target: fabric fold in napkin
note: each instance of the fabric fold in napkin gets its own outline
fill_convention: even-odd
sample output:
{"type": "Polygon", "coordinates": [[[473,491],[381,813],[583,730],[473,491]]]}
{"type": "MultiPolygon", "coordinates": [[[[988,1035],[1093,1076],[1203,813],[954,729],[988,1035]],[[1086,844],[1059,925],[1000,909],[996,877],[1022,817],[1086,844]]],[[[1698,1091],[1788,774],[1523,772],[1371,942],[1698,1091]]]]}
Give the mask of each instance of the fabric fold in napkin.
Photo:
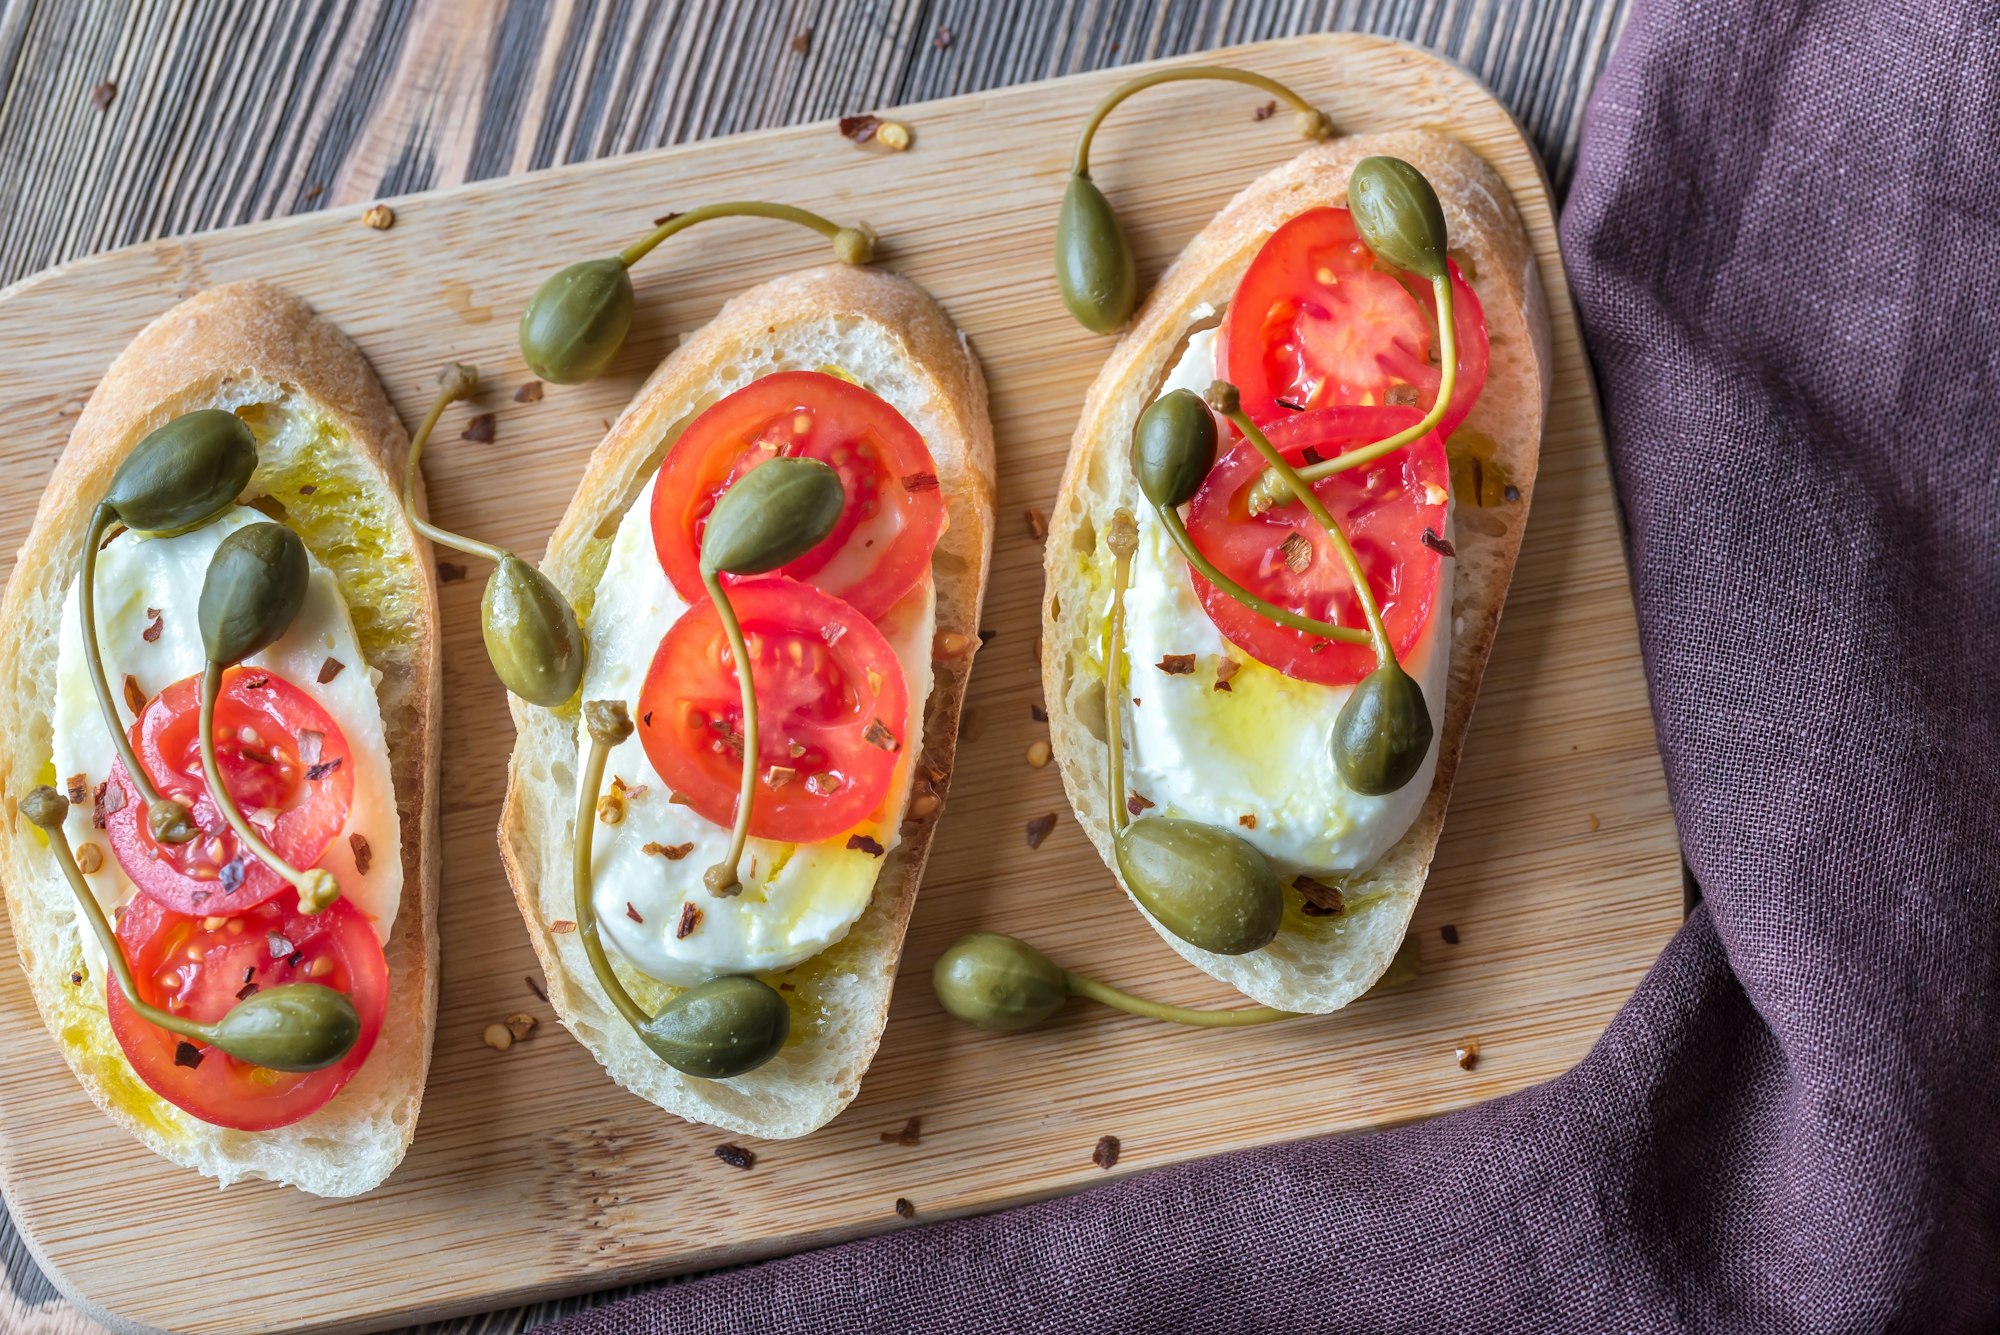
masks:
{"type": "Polygon", "coordinates": [[[1013,1212],[907,1230],[650,1292],[560,1323],[560,1332],[895,1331],[1992,1330],[2000,1324],[2000,276],[2000,7],[1843,0],[1799,4],[1641,1],[1594,95],[1562,236],[1602,392],[1631,544],[1647,669],[1679,834],[1706,898],[1587,1058],[1550,1084],[1425,1124],[1190,1163],[1013,1212]]]}

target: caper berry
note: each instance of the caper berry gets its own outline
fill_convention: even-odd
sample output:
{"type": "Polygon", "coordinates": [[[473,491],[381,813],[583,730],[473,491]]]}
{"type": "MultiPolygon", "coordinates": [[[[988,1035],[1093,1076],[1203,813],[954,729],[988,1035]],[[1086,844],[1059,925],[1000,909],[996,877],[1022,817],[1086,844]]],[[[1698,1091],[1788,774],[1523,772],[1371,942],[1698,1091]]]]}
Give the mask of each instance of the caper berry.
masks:
{"type": "Polygon", "coordinates": [[[816,459],[780,456],[770,459],[743,475],[723,493],[708,517],[702,541],[701,564],[707,570],[748,576],[774,570],[804,555],[830,535],[845,506],[845,491],[833,468],[816,459]]]}
{"type": "Polygon", "coordinates": [[[1374,155],[1358,162],[1351,173],[1348,191],[1349,209],[1363,238],[1377,256],[1402,269],[1432,280],[1445,276],[1446,224],[1437,194],[1422,173],[1403,159],[1374,155]]]}
{"type": "Polygon", "coordinates": [[[1219,437],[1213,415],[1200,396],[1187,389],[1177,389],[1152,402],[1139,417],[1131,449],[1131,463],[1142,492],[1154,507],[1172,509],[1191,501],[1213,466],[1219,437]]]}
{"type": "Polygon", "coordinates": [[[1137,270],[1130,244],[1106,196],[1085,173],[1072,174],[1060,207],[1055,242],[1055,266],[1060,296],[1074,318],[1092,332],[1107,333],[1120,329],[1130,317],[1138,302],[1137,270]]]}
{"type": "Polygon", "coordinates": [[[580,683],[585,663],[583,636],[573,608],[545,575],[509,552],[497,562],[482,599],[482,632],[490,661],[504,687],[530,704],[553,708],[572,698],[580,683]]]}
{"type": "Polygon", "coordinates": [[[529,367],[544,380],[560,384],[582,383],[600,375],[621,348],[631,326],[636,304],[633,286],[626,264],[616,257],[575,263],[557,272],[540,286],[524,310],[519,325],[519,346],[529,367]]]}
{"type": "Polygon", "coordinates": [[[1410,782],[1421,768],[1433,738],[1432,721],[1420,685],[1392,659],[1358,682],[1336,719],[1332,743],[1333,760],[1345,784],[1362,795],[1381,795],[1397,791],[1410,782]]]}
{"type": "Polygon", "coordinates": [[[1126,825],[1116,838],[1115,851],[1120,873],[1134,896],[1158,922],[1177,937],[1201,949],[1224,955],[1244,954],[1261,948],[1275,938],[1282,919],[1283,897],[1277,875],[1264,855],[1241,838],[1223,830],[1180,818],[1154,817],[1126,825]]]}
{"type": "Polygon", "coordinates": [[[295,533],[281,524],[259,521],[234,530],[218,544],[207,570],[197,610],[206,654],[211,663],[233,665],[275,642],[285,633],[303,605],[311,573],[304,545],[295,533]]]}
{"type": "Polygon", "coordinates": [[[1002,1031],[1020,1030],[1041,1023],[1061,1008],[1069,994],[1064,971],[1028,943],[1002,934],[981,932],[959,938],[937,959],[932,972],[933,990],[948,1014],[983,1029],[1002,1031]]]}
{"type": "Polygon", "coordinates": [[[238,1002],[211,1028],[210,1045],[240,1060],[277,1071],[310,1072],[334,1065],[348,1055],[360,1035],[360,1019],[348,996],[319,984],[294,983],[265,988],[238,1002]]]}
{"type": "Polygon", "coordinates": [[[197,410],[175,418],[143,438],[117,469],[104,500],[128,528],[145,535],[170,536],[200,527],[230,508],[248,484],[257,463],[257,444],[247,424],[233,412],[213,408],[197,410]]]}
{"type": "Polygon", "coordinates": [[[658,1015],[634,1028],[650,1049],[679,1072],[707,1079],[724,1079],[741,1075],[766,1063],[781,1050],[789,1034],[790,1010],[780,993],[754,976],[730,976],[714,979],[683,992],[667,1004],[658,1015]]]}

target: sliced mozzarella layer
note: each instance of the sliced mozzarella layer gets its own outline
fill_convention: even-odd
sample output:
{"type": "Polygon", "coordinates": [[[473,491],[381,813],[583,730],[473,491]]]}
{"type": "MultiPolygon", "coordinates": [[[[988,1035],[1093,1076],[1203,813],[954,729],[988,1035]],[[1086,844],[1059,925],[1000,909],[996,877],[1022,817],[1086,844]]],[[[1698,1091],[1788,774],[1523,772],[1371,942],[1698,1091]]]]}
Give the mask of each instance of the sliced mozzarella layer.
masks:
{"type": "MultiPolygon", "coordinates": [[[[1418,816],[1431,786],[1439,753],[1436,737],[1419,773],[1399,791],[1379,797],[1356,794],[1343,783],[1330,758],[1333,724],[1352,689],[1297,681],[1265,666],[1223,637],[1202,609],[1184,561],[1149,507],[1138,509],[1139,543],[1126,602],[1128,672],[1128,786],[1154,803],[1159,813],[1184,817],[1239,833],[1288,871],[1347,874],[1372,867],[1402,836],[1418,816]],[[1168,654],[1195,654],[1196,671],[1172,676],[1153,666],[1168,654]],[[1225,656],[1241,664],[1226,693],[1214,690],[1215,666],[1225,656]]],[[[1446,560],[1429,624],[1402,666],[1420,683],[1434,721],[1442,721],[1449,662],[1452,562],[1446,560]]],[[[1215,331],[1196,332],[1160,392],[1186,388],[1201,394],[1215,378],[1215,331]]]]}
{"type": "MultiPolygon", "coordinates": [[[[743,862],[741,893],[724,899],[709,894],[702,873],[726,854],[730,832],[672,799],[647,757],[637,732],[609,753],[606,790],[617,780],[625,786],[624,812],[616,823],[597,822],[593,837],[593,906],[603,938],[639,971],[670,984],[691,985],[721,975],[789,969],[843,938],[870,901],[884,857],[846,846],[850,834],[868,835],[889,850],[897,844],[931,683],[935,596],[928,577],[878,623],[905,673],[910,704],[903,763],[877,817],[834,839],[804,846],[752,839],[743,862]]],[[[581,698],[623,700],[636,718],[639,694],[661,638],[687,608],[666,578],[655,553],[650,522],[654,479],[649,481],[620,522],[585,630],[591,648],[581,698]]],[[[579,724],[579,751],[587,751],[590,739],[579,724]]]]}

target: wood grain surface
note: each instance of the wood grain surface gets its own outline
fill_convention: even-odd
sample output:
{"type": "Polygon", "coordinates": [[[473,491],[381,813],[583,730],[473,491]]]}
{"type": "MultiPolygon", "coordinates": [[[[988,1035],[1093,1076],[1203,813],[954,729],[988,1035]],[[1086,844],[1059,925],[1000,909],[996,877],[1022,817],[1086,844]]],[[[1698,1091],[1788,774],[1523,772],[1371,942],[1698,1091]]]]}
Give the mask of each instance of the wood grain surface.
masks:
{"type": "MultiPolygon", "coordinates": [[[[616,1164],[558,1175],[570,1199],[542,1221],[526,1185],[491,1187],[524,1235],[586,1207],[619,1224],[606,1252],[558,1257],[559,1288],[586,1289],[637,1271],[631,1257],[659,1238],[620,1214],[713,1201],[732,1220],[757,1215],[739,1197],[824,1201],[838,1221],[795,1242],[885,1223],[895,1194],[918,1200],[921,1217],[1089,1181],[1088,1150],[1103,1129],[1128,1137],[1122,1171],[1227,1146],[1420,1115],[1554,1073],[1582,1052],[1677,917],[1678,877],[1645,715],[1616,536],[1580,363],[1571,344],[1533,525],[1432,890],[1419,913],[1427,973],[1411,992],[1367,1001],[1296,1047],[1228,1051],[1231,1071],[1266,1064],[1256,1088],[1315,1070],[1344,1088],[1332,1117],[1298,1119],[1281,1102],[1214,1135],[1149,1124],[1215,1056],[1099,1015],[998,1053],[945,1026],[925,988],[901,989],[883,1058],[855,1110],[811,1142],[770,1148],[743,1182],[716,1181],[709,1141],[618,1094],[556,1030],[500,1059],[476,1045],[479,1026],[529,997],[510,956],[527,956],[498,887],[489,831],[498,788],[476,763],[447,796],[447,837],[473,861],[448,890],[446,996],[433,1098],[405,1173],[471,1147],[496,1162],[523,1147],[565,1166],[609,1147],[616,1164]],[[928,1096],[933,1081],[971,1078],[979,1061],[1039,1070],[1034,1114],[997,1139],[977,1131],[995,1109],[928,1096]],[[1012,1158],[996,1195],[962,1180],[957,1157],[971,1140],[1012,1158]],[[630,1193],[625,1176],[666,1154],[675,1194],[630,1193]],[[1488,1056],[1472,1074],[1449,1064],[1456,1028],[1480,1031],[1488,1056]],[[1560,673],[1607,707],[1565,727],[1572,699],[1544,689],[1560,673]],[[449,1078],[479,1087],[483,1112],[452,1114],[439,1096],[449,1078]],[[926,1116],[921,1147],[882,1147],[877,1132],[926,1116]],[[1079,1090],[1074,1076],[1109,1064],[1145,1074],[1079,1090]],[[1516,818],[1520,789],[1549,786],[1534,821],[1516,818]],[[539,1128],[494,1136],[493,1108],[539,1128]],[[1462,936],[1449,952],[1436,933],[1448,921],[1462,936]],[[887,1090],[896,1063],[916,1086],[887,1090]]],[[[15,5],[0,20],[0,169],[5,274],[134,237],[298,210],[753,124],[872,108],[892,100],[1318,22],[1365,23],[1446,43],[1501,77],[1559,170],[1616,7],[1439,5],[1341,9],[1080,6],[954,17],[951,7],[764,7],[514,6],[479,18],[454,5],[240,11],[272,26],[259,43],[218,49],[215,13],[158,6],[112,15],[15,5]],[[166,89],[162,101],[90,105],[90,40],[116,30],[103,50],[166,89]],[[250,53],[281,45],[288,34],[292,73],[246,89],[208,79],[218,63],[263,78],[250,53]],[[171,164],[102,131],[120,115],[126,132],[175,148],[171,164]]],[[[1005,472],[992,623],[1003,633],[980,662],[960,788],[917,919],[905,972],[920,971],[957,930],[1001,922],[1074,947],[1073,961],[1186,1000],[1212,1000],[1102,890],[1072,829],[1031,855],[1011,841],[1028,815],[1062,807],[1058,786],[1024,768],[1036,554],[1007,518],[1053,493],[1056,462],[1094,355],[1076,332],[1045,324],[1047,293],[1010,291],[991,267],[934,253],[958,220],[903,207],[911,185],[947,153],[929,132],[953,114],[921,112],[919,150],[894,163],[846,156],[811,133],[645,164],[553,196],[539,221],[516,216],[510,187],[485,187],[433,219],[479,260],[463,293],[421,269],[433,297],[402,316],[360,314],[367,294],[327,292],[265,233],[155,251],[147,306],[128,296],[95,310],[62,377],[38,364],[33,394],[6,386],[13,541],[80,396],[131,329],[189,284],[254,272],[289,279],[359,335],[407,412],[441,349],[507,363],[512,294],[480,290],[504,271],[530,286],[545,233],[598,249],[685,182],[727,171],[766,189],[800,198],[890,199],[914,224],[890,261],[936,289],[971,331],[995,378],[1005,472]],[[1016,366],[1000,343],[1032,334],[1042,346],[1016,366]],[[1026,910],[1038,897],[1063,909],[1041,924],[1026,910]]],[[[673,292],[600,405],[551,397],[531,424],[501,413],[510,474],[441,449],[433,489],[445,520],[536,549],[598,427],[675,331],[696,325],[733,288],[800,258],[788,239],[746,235],[673,292]]],[[[1219,159],[1121,193],[1155,269],[1232,189],[1288,150],[1249,127],[1220,135],[1219,159]]],[[[394,1234],[343,1222],[412,1315],[553,1291],[509,1280],[472,1298],[433,1283],[432,1251],[466,1249],[444,1233],[394,1234]]],[[[1023,210],[1002,210],[1024,268],[1040,257],[1039,206],[1084,93],[1013,116],[1006,176],[1034,185],[1023,210]]],[[[0,1329],[85,1330],[14,1246],[0,1329]]],[[[452,746],[473,749],[506,720],[496,692],[464,665],[452,674],[452,746]]],[[[355,248],[353,211],[315,223],[335,266],[410,255],[427,202],[418,201],[375,253],[355,248]]],[[[145,1245],[107,1205],[79,1233],[106,1266],[146,1291],[145,1245]]],[[[144,1180],[148,1158],[102,1124],[50,1136],[102,1172],[116,1163],[144,1180]]],[[[242,1193],[169,1183],[159,1201],[221,1217],[242,1193]]],[[[553,1301],[438,1329],[515,1331],[574,1302],[553,1301]]],[[[1352,87],[1324,98],[1353,126],[1400,122],[1352,87]]],[[[230,1321],[253,1330],[312,1318],[312,1311],[244,1307],[228,1284],[230,1321]]],[[[515,1275],[517,1247],[460,1259],[460,1273],[515,1275]]],[[[1170,96],[1152,113],[1133,110],[1127,147],[1174,122],[1170,96]]],[[[451,591],[445,610],[462,637],[475,622],[476,583],[451,591]]],[[[1310,58],[1290,49],[1256,58],[1319,89],[1310,58]]],[[[41,333],[17,305],[0,313],[0,340],[41,333]]],[[[55,1110],[83,1102],[57,1064],[55,1110]]],[[[1532,179],[1516,140],[1510,176],[1532,179]]],[[[982,130],[1000,99],[974,106],[982,130]]]]}

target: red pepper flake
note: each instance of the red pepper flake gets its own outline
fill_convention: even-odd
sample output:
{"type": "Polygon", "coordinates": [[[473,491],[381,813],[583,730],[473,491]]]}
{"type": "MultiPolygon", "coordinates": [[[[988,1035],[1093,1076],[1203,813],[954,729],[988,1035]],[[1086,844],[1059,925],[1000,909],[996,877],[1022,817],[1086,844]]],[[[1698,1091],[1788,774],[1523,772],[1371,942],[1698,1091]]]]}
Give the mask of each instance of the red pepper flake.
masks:
{"type": "Polygon", "coordinates": [[[1338,889],[1303,874],[1295,880],[1294,887],[1302,897],[1302,912],[1307,916],[1337,916],[1343,913],[1345,908],[1344,897],[1338,889]]]}
{"type": "Polygon", "coordinates": [[[1294,573],[1302,573],[1310,567],[1313,557],[1313,549],[1311,544],[1301,533],[1294,531],[1287,536],[1277,549],[1277,553],[1288,569],[1294,573]]]}
{"type": "Polygon", "coordinates": [[[881,123],[879,118],[870,114],[842,117],[838,126],[840,134],[856,144],[865,144],[872,140],[881,123]]]}
{"type": "Polygon", "coordinates": [[[703,918],[702,910],[692,902],[683,902],[675,933],[676,940],[686,938],[699,928],[703,918]]]}
{"type": "Polygon", "coordinates": [[[1122,1147],[1119,1138],[1109,1135],[1101,1136],[1091,1155],[1092,1162],[1101,1169],[1108,1171],[1118,1162],[1122,1147]]]}
{"type": "Polygon", "coordinates": [[[1127,803],[1128,813],[1135,818],[1145,810],[1153,808],[1156,804],[1135,791],[1128,795],[1127,803]]]}
{"type": "Polygon", "coordinates": [[[108,79],[101,82],[92,89],[91,102],[96,111],[104,112],[111,106],[118,92],[117,83],[108,79]]]}
{"type": "Polygon", "coordinates": [[[905,1219],[913,1219],[916,1214],[916,1210],[912,1202],[905,1198],[898,1197],[894,1204],[894,1210],[897,1215],[905,1219]]]}
{"type": "Polygon", "coordinates": [[[108,780],[96,786],[93,799],[93,826],[98,829],[106,829],[108,818],[124,808],[127,797],[123,788],[108,780]]]}
{"type": "Polygon", "coordinates": [[[147,698],[134,675],[125,674],[123,688],[124,699],[128,708],[136,715],[144,712],[147,698]]]}
{"type": "Polygon", "coordinates": [[[637,923],[643,923],[644,919],[631,901],[627,901],[625,906],[627,916],[633,921],[637,923]]]}
{"type": "Polygon", "coordinates": [[[920,1143],[921,1135],[921,1119],[916,1116],[907,1119],[902,1128],[896,1131],[886,1131],[878,1133],[881,1143],[894,1144],[905,1146],[914,1146],[920,1143]]]}
{"type": "Polygon", "coordinates": [[[805,786],[817,796],[830,796],[839,791],[842,785],[840,778],[830,772],[822,771],[808,777],[805,786]]]}
{"type": "MultiPolygon", "coordinates": [[[[315,494],[318,489],[317,484],[304,484],[299,487],[299,492],[301,496],[310,496],[315,494]]],[[[310,198],[317,193],[320,188],[315,186],[312,191],[308,193],[307,197],[310,198]]]]}
{"type": "Polygon", "coordinates": [[[810,52],[813,35],[813,30],[810,26],[803,29],[790,40],[790,47],[793,52],[801,56],[806,56],[810,52]]]}
{"type": "Polygon", "coordinates": [[[1480,1053],[1480,1044],[1476,1037],[1468,1036],[1460,1041],[1455,1050],[1455,1062],[1462,1070],[1471,1070],[1476,1066],[1480,1053]]]}
{"type": "Polygon", "coordinates": [[[273,960],[283,959],[296,953],[296,945],[280,933],[270,932],[267,936],[267,950],[273,960]]]}
{"type": "Polygon", "coordinates": [[[886,851],[883,845],[871,836],[856,833],[848,838],[846,845],[846,849],[862,851],[874,857],[883,857],[886,851]]]}
{"type": "Polygon", "coordinates": [[[732,1143],[726,1143],[715,1147],[714,1155],[723,1162],[733,1167],[747,1171],[753,1168],[756,1162],[756,1154],[750,1150],[732,1143]]]}
{"type": "MultiPolygon", "coordinates": [[[[1278,405],[1294,412],[1305,412],[1305,405],[1296,402],[1283,399],[1274,399],[1278,405]]],[[[1309,464],[1323,461],[1315,447],[1309,446],[1304,451],[1305,457],[1304,462],[1309,464]]]]}
{"type": "Polygon", "coordinates": [[[522,403],[531,403],[543,401],[544,393],[543,383],[538,380],[530,380],[521,385],[514,394],[514,401],[522,403]]]}
{"type": "Polygon", "coordinates": [[[306,773],[307,779],[311,781],[319,781],[336,772],[342,765],[344,757],[337,756],[329,760],[323,761],[309,767],[306,773]]]}
{"type": "Polygon", "coordinates": [[[559,920],[550,921],[549,930],[554,934],[567,934],[576,931],[576,923],[571,920],[559,920]]]}
{"type": "Polygon", "coordinates": [[[1460,938],[1457,928],[1451,924],[1445,924],[1440,929],[1440,935],[1446,944],[1455,945],[1459,944],[1460,938]]]}
{"type": "Polygon", "coordinates": [[[345,665],[341,660],[328,656],[322,663],[318,671],[316,680],[320,684],[327,684],[337,678],[345,669],[345,665]]]}
{"type": "Polygon", "coordinates": [[[1050,812],[1032,819],[1026,823],[1026,839],[1028,847],[1032,850],[1038,849],[1057,823],[1057,814],[1050,812]]]}
{"type": "Polygon", "coordinates": [[[485,413],[472,416],[468,421],[460,439],[479,443],[490,443],[494,441],[496,433],[496,419],[494,413],[485,413]]]}
{"type": "Polygon", "coordinates": [[[148,643],[153,643],[159,640],[163,631],[163,615],[159,609],[148,608],[145,613],[151,619],[146,627],[142,631],[142,639],[148,643]]]}
{"type": "Polygon", "coordinates": [[[247,982],[234,994],[238,1000],[243,1000],[257,993],[260,989],[259,985],[254,982],[247,982]]]}
{"type": "Polygon", "coordinates": [[[241,888],[247,876],[247,866],[243,857],[240,853],[221,867],[218,873],[218,881],[224,893],[233,893],[241,888]]]}
{"type": "Polygon", "coordinates": [[[901,478],[902,484],[906,491],[913,493],[937,490],[940,484],[937,475],[931,472],[915,472],[901,478]]]}
{"type": "Polygon", "coordinates": [[[1255,109],[1253,113],[1253,120],[1259,122],[1266,120],[1276,114],[1277,108],[1276,100],[1272,100],[1255,109]]]}
{"type": "Polygon", "coordinates": [[[85,981],[85,975],[80,971],[73,970],[69,977],[70,985],[79,986],[85,981]]]}
{"type": "Polygon", "coordinates": [[[873,718],[864,732],[864,741],[880,749],[893,753],[899,750],[899,743],[895,735],[881,719],[873,718]]]}
{"type": "Polygon", "coordinates": [[[438,579],[443,583],[450,583],[464,580],[468,574],[467,567],[461,564],[440,559],[436,564],[438,579]]]}
{"type": "Polygon", "coordinates": [[[1238,817],[1239,825],[1254,832],[1258,825],[1258,817],[1253,813],[1244,813],[1238,817]]]}
{"type": "Polygon", "coordinates": [[[89,796],[87,774],[79,773],[69,777],[65,784],[67,797],[72,805],[81,805],[89,796]]]}
{"type": "Polygon", "coordinates": [[[936,49],[943,50],[949,49],[953,44],[955,39],[952,31],[949,26],[940,24],[933,39],[933,44],[936,49]]]}
{"type": "Polygon", "coordinates": [[[1030,708],[1031,718],[1038,723],[1048,723],[1049,717],[1045,707],[1039,704],[1031,704],[1030,708]]]}
{"type": "Polygon", "coordinates": [[[1427,527],[1422,531],[1421,540],[1423,545],[1445,557],[1456,557],[1457,553],[1453,544],[1439,536],[1432,528],[1427,527]]]}
{"type": "Polygon", "coordinates": [[[1190,654],[1165,654],[1155,666],[1161,671],[1169,675],[1185,675],[1194,672],[1196,655],[1190,654]]]}
{"type": "Polygon", "coordinates": [[[349,841],[354,857],[357,873],[366,875],[372,862],[372,851],[367,840],[361,833],[350,833],[349,841]]]}
{"type": "Polygon", "coordinates": [[[1025,519],[1029,534],[1033,540],[1039,542],[1045,540],[1047,535],[1047,522],[1043,511],[1037,507],[1029,507],[1025,513],[1025,519]]]}
{"type": "Polygon", "coordinates": [[[646,854],[662,856],[671,861],[679,861],[692,852],[694,845],[692,841],[673,845],[662,844],[656,841],[645,843],[641,851],[646,854]]]}
{"type": "Polygon", "coordinates": [[[531,993],[544,1003],[548,1002],[549,998],[544,988],[531,976],[524,976],[524,982],[531,993]]]}
{"type": "Polygon", "coordinates": [[[192,1069],[198,1068],[204,1059],[205,1054],[190,1042],[183,1040],[176,1044],[174,1061],[176,1066],[192,1069]]]}
{"type": "Polygon", "coordinates": [[[268,686],[270,680],[269,675],[260,675],[244,678],[241,682],[243,689],[250,690],[262,689],[268,686]]]}
{"type": "Polygon", "coordinates": [[[1232,679],[1240,671],[1242,664],[1238,661],[1224,656],[1217,663],[1213,690],[1233,693],[1232,679]]]}

